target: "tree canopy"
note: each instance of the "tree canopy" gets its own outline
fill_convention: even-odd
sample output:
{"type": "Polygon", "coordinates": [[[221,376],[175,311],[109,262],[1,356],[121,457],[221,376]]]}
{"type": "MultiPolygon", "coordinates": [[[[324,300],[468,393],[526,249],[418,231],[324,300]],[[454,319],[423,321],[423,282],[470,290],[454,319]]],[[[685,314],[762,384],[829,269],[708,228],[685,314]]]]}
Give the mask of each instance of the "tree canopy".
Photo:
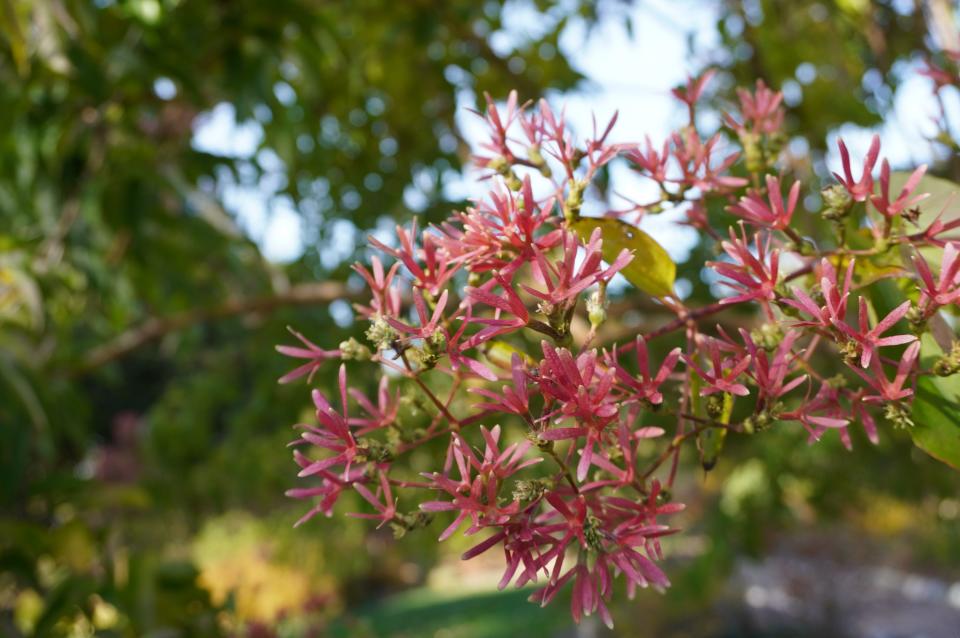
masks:
{"type": "MultiPolygon", "coordinates": [[[[322,617],[412,582],[403,555],[427,565],[436,559],[432,546],[412,540],[403,551],[378,546],[349,522],[329,537],[307,528],[288,529],[300,514],[281,494],[290,487],[289,428],[307,408],[300,394],[276,383],[288,366],[273,350],[293,324],[334,343],[361,336],[366,327],[349,319],[359,282],[349,269],[370,231],[417,217],[424,226],[463,206],[444,186],[471,161],[457,109],[482,108],[484,91],[500,100],[516,89],[523,99],[554,97],[584,86],[573,52],[562,49],[560,37],[568,25],[618,17],[618,2],[526,3],[540,15],[536,29],[512,29],[513,2],[256,0],[4,0],[0,5],[0,438],[0,634],[65,635],[87,626],[110,635],[145,635],[168,628],[195,637],[254,630],[244,623],[295,602],[306,617],[322,617]],[[229,200],[253,192],[299,216],[304,251],[292,264],[270,262],[229,200]],[[255,139],[250,152],[212,152],[197,144],[196,133],[215,110],[224,108],[255,139]],[[232,559],[289,584],[273,602],[238,599],[204,572],[236,583],[232,559]],[[510,48],[495,45],[493,34],[510,31],[510,48]],[[256,553],[266,544],[275,553],[270,563],[256,553]],[[229,538],[236,556],[222,549],[229,538]]],[[[730,103],[735,85],[762,79],[777,89],[796,84],[798,94],[788,107],[788,130],[821,154],[829,133],[845,122],[869,127],[881,122],[906,66],[924,52],[931,18],[911,2],[700,2],[718,11],[720,42],[708,59],[721,71],[715,103],[730,103]]],[[[823,511],[838,511],[851,490],[835,484],[859,477],[849,468],[823,469],[812,451],[791,456],[770,442],[760,453],[768,468],[822,470],[812,496],[823,511]]],[[[753,549],[766,514],[787,517],[793,492],[782,485],[743,500],[744,517],[719,521],[753,549]]],[[[904,484],[874,483],[896,497],[947,489],[936,470],[923,468],[904,484]]],[[[677,272],[691,283],[693,298],[712,298],[700,274],[707,250],[703,242],[677,272]]],[[[909,456],[887,449],[867,453],[875,464],[910,469],[909,456]]],[[[642,73],[645,61],[624,61],[624,73],[642,73]]],[[[335,377],[317,381],[332,391],[335,377]]],[[[938,171],[957,178],[947,162],[938,171]]]]}

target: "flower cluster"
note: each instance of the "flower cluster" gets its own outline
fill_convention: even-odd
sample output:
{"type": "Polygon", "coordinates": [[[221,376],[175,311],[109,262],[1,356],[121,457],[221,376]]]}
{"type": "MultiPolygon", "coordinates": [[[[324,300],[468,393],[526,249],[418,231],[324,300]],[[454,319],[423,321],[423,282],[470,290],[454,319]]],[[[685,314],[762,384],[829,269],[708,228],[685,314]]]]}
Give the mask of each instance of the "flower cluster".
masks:
{"type": "Polygon", "coordinates": [[[369,241],[392,265],[373,257],[370,267],[354,266],[370,288],[370,301],[357,306],[369,344],[351,340],[326,351],[294,332],[301,345],[278,347],[285,354],[306,361],[280,380],[314,379],[326,359],[342,360],[333,400],[315,389],[316,422],[302,425],[294,456],[310,486],[289,492],[314,503],[304,518],[331,513],[344,493],[355,492],[356,516],[390,526],[399,536],[442,519],[440,541],[458,532],[478,538],[464,560],[496,548],[503,553],[504,573],[499,586],[540,584],[531,599],[544,605],[571,583],[573,618],[596,613],[611,625],[608,605],[619,577],[631,596],[638,587],[666,588],[670,582],[659,566],[662,538],[676,531],[669,518],[684,507],[671,498],[680,452],[710,434],[756,435],[772,429],[803,428],[813,442],[833,431],[850,448],[856,424],[876,443],[880,424],[910,427],[910,404],[920,372],[921,335],[960,297],[960,246],[949,234],[957,225],[940,220],[922,223],[916,212],[924,166],[898,182],[885,159],[875,177],[881,142],[875,138],[857,171],[843,140],[836,182],[824,190],[819,218],[801,210],[803,183],[778,171],[784,124],[783,97],[763,84],[739,92],[739,112],[725,114],[726,129],[705,138],[697,130],[696,110],[711,78],[707,73],[673,92],[689,112],[689,122],[661,143],[611,143],[615,119],[580,143],[546,102],[523,106],[512,93],[503,108],[489,99],[483,117],[490,133],[474,159],[489,187],[488,195],[434,227],[398,227],[395,242],[369,241]],[[724,293],[712,304],[688,307],[679,295],[650,291],[667,253],[645,252],[635,220],[674,208],[719,249],[706,267],[724,293]],[[591,187],[604,165],[621,160],[660,188],[661,198],[593,218],[581,214],[586,202],[603,203],[591,187]],[[644,312],[667,317],[627,334],[606,307],[650,293],[644,312]],[[347,370],[366,366],[380,376],[375,399],[349,384],[347,370]],[[875,291],[883,280],[895,278],[904,297],[894,303],[875,291]],[[815,243],[797,229],[815,223],[832,232],[815,243]],[[433,455],[436,463],[428,472],[410,461],[416,449],[433,455]]]}

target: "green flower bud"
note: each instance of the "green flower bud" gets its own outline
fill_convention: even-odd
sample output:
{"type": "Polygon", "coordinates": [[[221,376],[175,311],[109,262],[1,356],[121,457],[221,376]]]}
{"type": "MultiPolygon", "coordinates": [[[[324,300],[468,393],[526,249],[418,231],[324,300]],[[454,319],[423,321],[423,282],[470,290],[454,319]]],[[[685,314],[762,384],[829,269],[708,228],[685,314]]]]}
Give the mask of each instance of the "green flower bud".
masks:
{"type": "Polygon", "coordinates": [[[586,306],[591,326],[595,329],[599,328],[607,319],[607,312],[608,302],[605,295],[605,290],[601,289],[593,292],[588,299],[586,306]]]}
{"type": "Polygon", "coordinates": [[[911,306],[905,316],[912,330],[917,333],[922,332],[926,325],[927,319],[924,312],[917,306],[911,306]]]}
{"type": "Polygon", "coordinates": [[[538,500],[548,491],[554,487],[553,481],[549,479],[534,479],[530,480],[518,480],[515,484],[512,496],[515,501],[523,502],[532,502],[538,500]]]}
{"type": "Polygon", "coordinates": [[[591,514],[586,517],[583,527],[584,538],[589,549],[599,552],[603,550],[603,536],[599,519],[591,514]]]}
{"type": "Polygon", "coordinates": [[[405,514],[397,513],[391,522],[390,526],[395,538],[402,538],[407,532],[427,527],[432,521],[434,516],[430,513],[421,511],[405,514]]]}
{"type": "Polygon", "coordinates": [[[364,345],[359,343],[355,338],[351,338],[340,343],[339,348],[342,360],[349,360],[366,361],[370,359],[372,355],[371,351],[364,345]]]}
{"type": "Polygon", "coordinates": [[[914,423],[908,409],[899,402],[894,402],[885,404],[884,416],[895,428],[904,429],[913,427],[914,423]]]}
{"type": "Polygon", "coordinates": [[[953,341],[950,352],[936,361],[932,369],[934,374],[941,377],[946,377],[960,372],[960,342],[953,341]]]}
{"type": "Polygon", "coordinates": [[[398,336],[394,328],[382,317],[377,317],[371,324],[365,334],[368,340],[375,345],[377,350],[383,350],[391,348],[398,336]]]}
{"type": "Polygon", "coordinates": [[[763,149],[760,138],[756,133],[745,131],[740,135],[741,144],[743,148],[743,156],[747,170],[752,173],[760,173],[764,171],[765,167],[765,162],[763,149]]]}
{"type": "Polygon", "coordinates": [[[761,326],[760,328],[752,330],[750,334],[752,340],[762,348],[768,351],[773,351],[778,347],[784,336],[782,326],[776,323],[769,323],[761,326]]]}
{"type": "Polygon", "coordinates": [[[850,211],[852,207],[853,201],[845,187],[840,184],[835,184],[822,190],[821,193],[825,207],[822,214],[825,219],[832,220],[839,220],[846,216],[850,211]]]}

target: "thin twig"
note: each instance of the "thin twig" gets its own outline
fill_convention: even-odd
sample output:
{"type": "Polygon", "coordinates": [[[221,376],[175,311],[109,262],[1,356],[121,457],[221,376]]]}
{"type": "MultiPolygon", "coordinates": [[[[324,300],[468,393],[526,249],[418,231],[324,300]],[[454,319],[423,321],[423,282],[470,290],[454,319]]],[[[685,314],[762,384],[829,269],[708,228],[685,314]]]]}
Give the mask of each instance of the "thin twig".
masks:
{"type": "Polygon", "coordinates": [[[347,290],[342,284],[331,282],[320,282],[295,286],[281,293],[257,297],[233,299],[212,307],[192,309],[166,317],[149,319],[143,323],[123,332],[110,341],[89,351],[77,367],[70,371],[70,375],[79,375],[116,360],[153,341],[196,324],[253,313],[269,313],[286,306],[314,305],[347,298],[347,290]]]}

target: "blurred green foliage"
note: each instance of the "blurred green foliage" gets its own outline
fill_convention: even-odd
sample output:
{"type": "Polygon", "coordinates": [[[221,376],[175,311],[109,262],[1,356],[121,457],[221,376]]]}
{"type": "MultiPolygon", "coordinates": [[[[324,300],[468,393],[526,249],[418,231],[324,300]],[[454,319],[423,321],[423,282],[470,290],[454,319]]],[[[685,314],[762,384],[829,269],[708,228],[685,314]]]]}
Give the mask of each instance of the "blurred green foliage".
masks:
{"type": "MultiPolygon", "coordinates": [[[[466,153],[453,119],[459,92],[481,90],[502,95],[515,86],[529,95],[572,87],[579,78],[561,55],[540,56],[555,49],[563,19],[504,58],[493,52],[486,36],[501,28],[502,3],[141,0],[111,2],[4,0],[0,61],[0,284],[0,635],[68,635],[89,625],[111,635],[211,635],[227,630],[235,604],[221,588],[202,588],[190,540],[219,513],[237,509],[255,512],[270,529],[289,529],[297,510],[281,496],[293,477],[286,443],[303,404],[301,393],[275,385],[286,364],[272,351],[289,323],[308,327],[336,343],[352,332],[334,322],[327,305],[347,296],[346,261],[381,217],[406,218],[405,189],[420,189],[419,212],[428,215],[451,207],[440,187],[445,176],[459,170],[466,153]],[[260,189],[301,212],[307,245],[304,257],[287,268],[268,263],[223,203],[223,184],[260,189]],[[257,141],[252,153],[213,155],[193,143],[200,116],[225,103],[257,141]],[[338,239],[339,260],[324,260],[335,224],[351,221],[353,247],[338,239]]],[[[312,592],[349,591],[351,579],[379,579],[359,532],[320,540],[312,530],[300,530],[288,546],[311,547],[340,559],[302,573],[318,583],[285,602],[302,606],[312,592]]],[[[287,565],[305,565],[301,556],[286,556],[287,565]]]]}
{"type": "MultiPolygon", "coordinates": [[[[595,20],[601,12],[595,2],[531,3],[551,16],[506,56],[493,50],[489,35],[503,29],[503,2],[259,0],[1,0],[0,5],[0,398],[0,636],[109,636],[312,635],[347,608],[333,635],[359,613],[370,630],[431,615],[434,624],[454,618],[421,604],[393,604],[370,614],[355,605],[422,581],[436,551],[432,529],[397,546],[353,520],[291,529],[303,506],[282,499],[294,473],[285,444],[305,405],[303,389],[275,385],[289,364],[272,351],[290,323],[331,345],[363,331],[330,309],[353,295],[346,264],[362,251],[362,236],[384,220],[436,219],[454,207],[442,185],[468,158],[454,119],[458,96],[503,95],[515,87],[525,98],[574,88],[581,79],[559,49],[559,35],[571,19],[595,20]],[[305,255],[290,265],[270,264],[225,204],[225,184],[255,189],[299,212],[304,228],[305,255]],[[252,153],[212,154],[193,143],[201,115],[226,104],[257,140],[252,153]],[[258,624],[281,610],[283,622],[258,624]]],[[[818,71],[791,112],[792,128],[820,149],[827,131],[844,122],[875,124],[890,100],[864,77],[877,68],[886,87],[895,84],[894,62],[920,47],[920,14],[895,12],[887,3],[763,2],[723,2],[723,49],[734,79],[781,86],[806,62],[818,71]]],[[[725,452],[748,463],[721,462],[700,509],[719,511],[696,532],[714,539],[709,551],[677,575],[677,594],[662,611],[667,619],[715,594],[722,569],[737,553],[758,551],[770,526],[806,520],[807,511],[838,517],[880,492],[897,501],[922,503],[954,488],[889,440],[875,450],[858,441],[858,463],[834,464],[835,440],[811,449],[786,435],[725,452]]],[[[467,631],[496,633],[503,623],[487,614],[515,615],[524,593],[468,602],[467,631]]],[[[692,303],[711,298],[699,270],[712,249],[704,242],[677,273],[692,285],[692,303]]],[[[566,614],[526,608],[523,629],[550,631],[566,625],[566,614]]],[[[927,543],[932,561],[959,549],[931,531],[927,543]]],[[[632,610],[619,610],[628,631],[639,631],[632,610]]]]}

